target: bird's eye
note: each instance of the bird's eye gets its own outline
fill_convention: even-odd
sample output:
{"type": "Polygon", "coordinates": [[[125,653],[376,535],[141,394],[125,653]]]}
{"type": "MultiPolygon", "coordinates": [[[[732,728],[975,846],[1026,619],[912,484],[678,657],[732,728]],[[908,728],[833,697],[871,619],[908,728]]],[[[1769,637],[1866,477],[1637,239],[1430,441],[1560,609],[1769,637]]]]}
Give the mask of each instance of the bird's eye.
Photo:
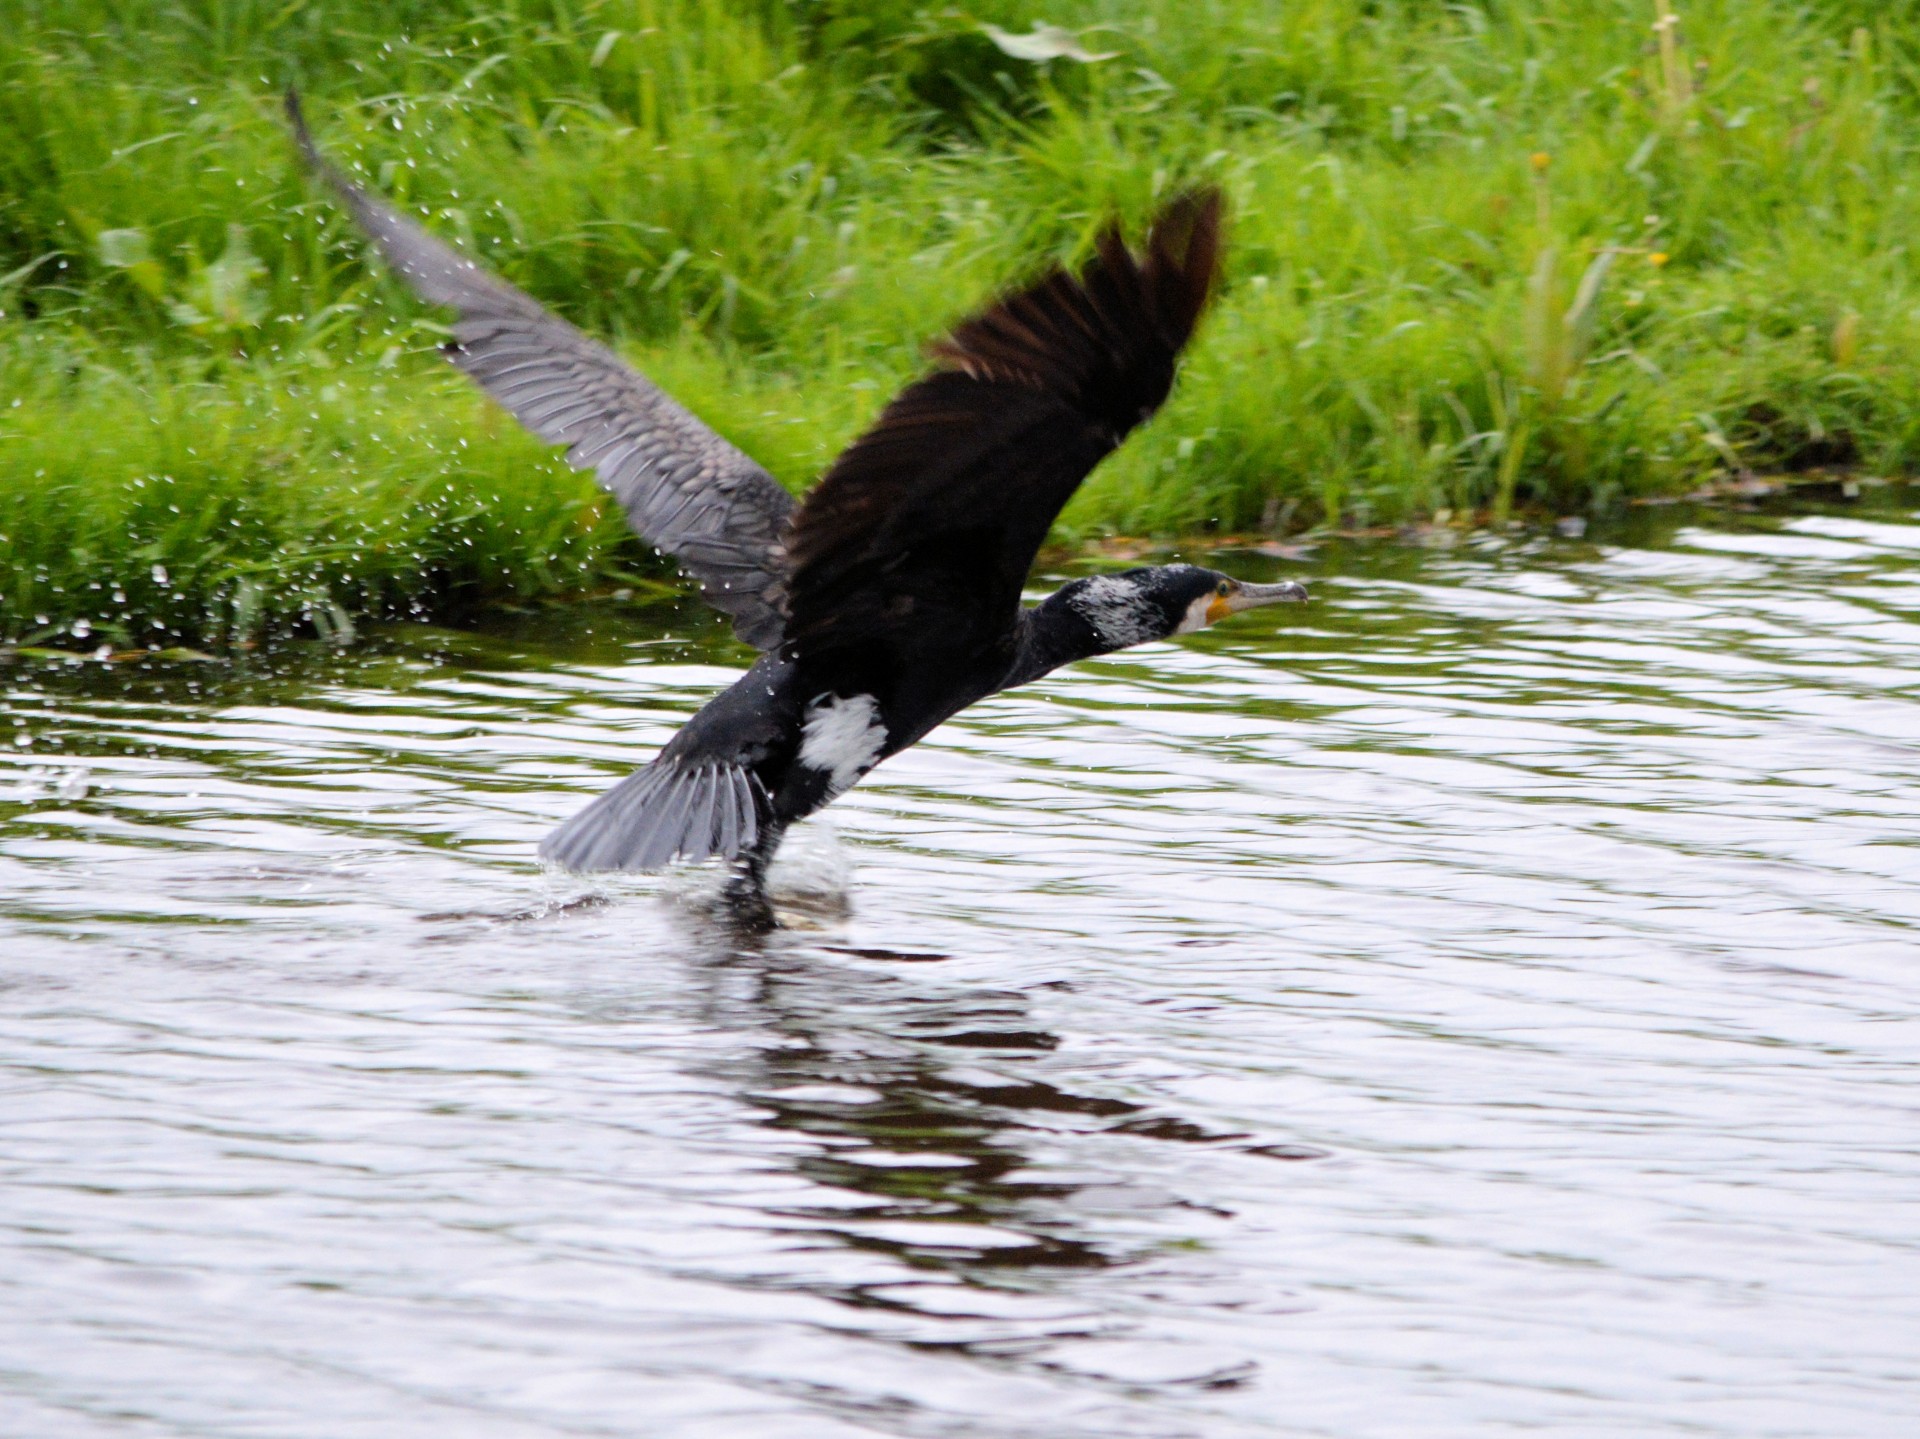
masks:
{"type": "Polygon", "coordinates": [[[1233,587],[1230,581],[1223,581],[1216,586],[1216,594],[1222,597],[1227,597],[1232,593],[1233,587]]]}

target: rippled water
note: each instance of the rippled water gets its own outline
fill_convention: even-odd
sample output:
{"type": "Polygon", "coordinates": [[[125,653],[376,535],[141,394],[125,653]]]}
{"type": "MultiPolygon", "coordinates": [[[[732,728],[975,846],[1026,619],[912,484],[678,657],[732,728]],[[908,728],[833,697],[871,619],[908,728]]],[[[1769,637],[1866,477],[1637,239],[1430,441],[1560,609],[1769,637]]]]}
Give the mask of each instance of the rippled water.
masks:
{"type": "Polygon", "coordinates": [[[692,610],[511,623],[482,634],[388,630],[346,656],[284,655],[235,667],[14,664],[0,671],[13,738],[0,781],[0,1427],[7,1436],[1016,1436],[1811,1435],[1920,1433],[1920,524],[1896,492],[1878,503],[1544,541],[1321,548],[1299,563],[1229,556],[1241,574],[1313,578],[1317,603],[1073,670],[976,708],[870,778],[794,856],[802,927],[750,944],[702,919],[699,878],[590,884],[540,872],[532,846],[549,826],[650,751],[742,661],[692,610]]]}

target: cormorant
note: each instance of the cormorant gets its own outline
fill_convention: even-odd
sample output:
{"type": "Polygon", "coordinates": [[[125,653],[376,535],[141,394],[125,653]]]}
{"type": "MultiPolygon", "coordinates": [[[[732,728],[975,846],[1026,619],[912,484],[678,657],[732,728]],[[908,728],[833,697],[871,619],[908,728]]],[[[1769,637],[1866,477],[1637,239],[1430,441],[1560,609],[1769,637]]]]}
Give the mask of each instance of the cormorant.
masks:
{"type": "Polygon", "coordinates": [[[1088,473],[1168,396],[1177,363],[1217,279],[1222,199],[1211,187],[1182,193],[1161,207],[1137,256],[1110,222],[1077,275],[1056,266],[967,319],[931,347],[932,371],[906,387],[802,501],[616,355],[367,192],[318,153],[291,90],[286,105],[298,145],[391,265],[421,298],[456,312],[446,355],[537,436],[565,446],[572,467],[592,470],[644,539],[676,559],[761,657],[737,683],[710,702],[646,765],[565,822],[541,845],[541,857],[579,871],[653,870],[677,859],[737,859],[736,891],[765,913],[763,873],[784,832],[968,704],[1077,660],[1196,630],[1241,610],[1308,597],[1299,583],[1257,585],[1182,563],[1076,579],[1031,609],[1021,606],[1022,586],[1055,517],[1088,473]]]}

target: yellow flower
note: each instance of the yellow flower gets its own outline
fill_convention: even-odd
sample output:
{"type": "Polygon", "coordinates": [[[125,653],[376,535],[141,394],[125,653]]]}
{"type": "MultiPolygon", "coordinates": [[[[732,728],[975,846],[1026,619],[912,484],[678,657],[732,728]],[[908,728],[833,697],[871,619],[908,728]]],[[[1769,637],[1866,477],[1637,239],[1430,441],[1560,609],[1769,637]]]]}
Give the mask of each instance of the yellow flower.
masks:
{"type": "Polygon", "coordinates": [[[1647,256],[1648,264],[1656,268],[1663,267],[1668,263],[1670,256],[1664,251],[1654,251],[1647,256]]]}
{"type": "Polygon", "coordinates": [[[1551,163],[1552,157],[1547,151],[1536,151],[1531,154],[1530,163],[1535,173],[1543,173],[1551,163]]]}

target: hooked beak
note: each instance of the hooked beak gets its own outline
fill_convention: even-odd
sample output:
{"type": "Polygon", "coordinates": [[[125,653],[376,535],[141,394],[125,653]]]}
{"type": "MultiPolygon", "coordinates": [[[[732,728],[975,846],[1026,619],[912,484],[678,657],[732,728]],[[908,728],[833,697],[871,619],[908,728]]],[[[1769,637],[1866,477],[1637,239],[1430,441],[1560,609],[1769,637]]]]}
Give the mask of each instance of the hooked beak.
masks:
{"type": "Polygon", "coordinates": [[[1215,599],[1209,608],[1208,623],[1214,623],[1232,614],[1270,604],[1288,602],[1307,602],[1310,594],[1304,584],[1294,581],[1286,581],[1272,585],[1243,584],[1232,594],[1215,599]]]}

